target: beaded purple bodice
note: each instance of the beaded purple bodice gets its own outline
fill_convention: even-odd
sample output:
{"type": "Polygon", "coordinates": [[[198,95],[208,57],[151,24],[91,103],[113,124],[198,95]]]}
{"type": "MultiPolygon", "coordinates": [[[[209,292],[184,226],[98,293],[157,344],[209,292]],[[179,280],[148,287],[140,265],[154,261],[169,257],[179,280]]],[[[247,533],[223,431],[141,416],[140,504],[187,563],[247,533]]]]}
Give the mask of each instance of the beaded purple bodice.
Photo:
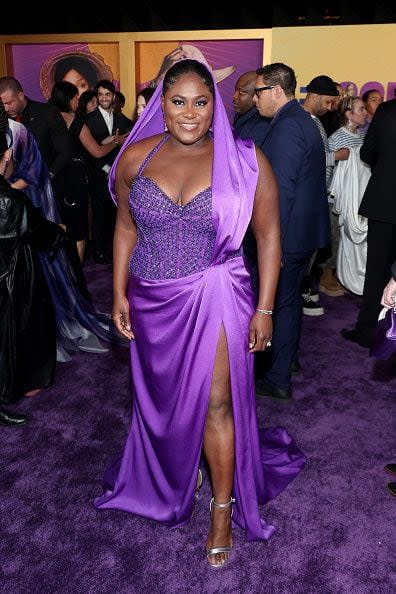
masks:
{"type": "Polygon", "coordinates": [[[155,279],[179,278],[207,268],[211,264],[216,233],[213,226],[212,213],[212,198],[211,187],[199,193],[184,206],[179,206],[168,197],[154,181],[142,174],[143,169],[151,158],[164,143],[166,137],[151,151],[142,164],[130,190],[129,201],[131,212],[137,227],[138,239],[130,261],[130,273],[143,278],[155,279]]]}
{"type": "Polygon", "coordinates": [[[138,240],[130,261],[130,273],[140,277],[150,279],[162,279],[183,277],[208,267],[211,263],[215,238],[215,232],[213,227],[211,203],[211,189],[209,188],[198,194],[194,199],[184,206],[177,205],[149,178],[140,176],[135,179],[130,196],[130,208],[138,230],[138,240]]]}

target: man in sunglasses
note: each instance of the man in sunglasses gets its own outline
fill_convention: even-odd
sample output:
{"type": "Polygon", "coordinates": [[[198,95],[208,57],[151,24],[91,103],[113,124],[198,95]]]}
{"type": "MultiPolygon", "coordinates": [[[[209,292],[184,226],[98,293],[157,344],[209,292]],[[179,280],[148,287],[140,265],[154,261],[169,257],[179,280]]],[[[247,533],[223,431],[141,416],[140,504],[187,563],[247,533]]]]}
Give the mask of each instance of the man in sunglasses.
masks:
{"type": "Polygon", "coordinates": [[[323,142],[318,129],[308,112],[303,109],[295,98],[296,78],[293,69],[283,63],[274,63],[256,70],[255,103],[260,114],[272,119],[268,132],[262,145],[262,149],[271,163],[279,185],[282,244],[283,255],[274,313],[274,331],[271,348],[257,370],[256,390],[258,395],[287,400],[291,399],[291,378],[293,362],[297,360],[302,318],[302,304],[300,287],[314,251],[328,243],[330,231],[326,186],[325,154],[323,142]]]}

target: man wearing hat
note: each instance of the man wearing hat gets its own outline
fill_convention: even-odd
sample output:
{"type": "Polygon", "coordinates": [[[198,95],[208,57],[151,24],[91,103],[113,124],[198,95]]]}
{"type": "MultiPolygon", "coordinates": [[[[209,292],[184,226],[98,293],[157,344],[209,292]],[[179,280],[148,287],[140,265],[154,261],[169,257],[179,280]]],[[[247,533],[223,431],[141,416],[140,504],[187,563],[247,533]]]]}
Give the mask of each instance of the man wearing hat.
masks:
{"type": "Polygon", "coordinates": [[[333,152],[329,148],[328,138],[319,117],[332,110],[333,101],[339,94],[336,83],[327,75],[319,75],[311,80],[307,87],[307,95],[303,107],[311,116],[318,128],[321,135],[325,150],[326,156],[326,184],[328,192],[328,198],[330,214],[331,228],[331,257],[325,262],[322,275],[320,280],[319,289],[326,294],[334,297],[344,295],[345,292],[341,284],[338,282],[335,274],[336,270],[336,261],[340,236],[338,216],[332,212],[334,200],[329,191],[336,161],[349,159],[349,149],[343,148],[333,152]]]}

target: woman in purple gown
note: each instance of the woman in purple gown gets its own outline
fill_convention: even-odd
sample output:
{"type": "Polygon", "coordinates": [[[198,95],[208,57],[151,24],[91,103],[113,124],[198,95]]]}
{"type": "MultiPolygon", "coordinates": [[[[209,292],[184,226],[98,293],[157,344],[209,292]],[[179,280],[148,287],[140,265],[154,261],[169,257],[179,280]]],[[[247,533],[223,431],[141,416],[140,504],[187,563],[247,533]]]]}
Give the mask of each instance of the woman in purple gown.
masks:
{"type": "Polygon", "coordinates": [[[207,459],[213,491],[207,547],[208,564],[219,568],[227,562],[232,545],[231,515],[236,526],[245,529],[249,540],[268,539],[275,530],[259,516],[259,506],[279,493],[304,465],[305,458],[282,427],[264,431],[265,445],[261,447],[256,414],[253,375],[253,352],[267,348],[272,336],[272,309],[280,265],[280,240],[277,185],[269,162],[250,140],[234,139],[219,93],[207,68],[196,60],[184,60],[172,66],[132,132],[114,166],[110,184],[117,198],[118,208],[114,245],[114,298],[113,315],[117,328],[131,340],[132,381],[134,396],[132,425],[123,454],[111,465],[104,478],[105,493],[94,502],[98,509],[121,509],[179,527],[190,519],[202,451],[207,459]],[[250,218],[257,239],[260,280],[259,302],[255,312],[249,274],[245,266],[241,246],[250,218]]]}

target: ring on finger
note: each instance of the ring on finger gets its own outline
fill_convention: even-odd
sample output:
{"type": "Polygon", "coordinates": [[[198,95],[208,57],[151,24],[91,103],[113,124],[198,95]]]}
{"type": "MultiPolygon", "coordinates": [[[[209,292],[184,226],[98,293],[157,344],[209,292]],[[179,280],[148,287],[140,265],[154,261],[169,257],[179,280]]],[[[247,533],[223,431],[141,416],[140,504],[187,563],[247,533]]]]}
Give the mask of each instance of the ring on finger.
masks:
{"type": "Polygon", "coordinates": [[[267,341],[266,346],[266,347],[270,347],[272,343],[270,342],[272,341],[267,341]]]}

